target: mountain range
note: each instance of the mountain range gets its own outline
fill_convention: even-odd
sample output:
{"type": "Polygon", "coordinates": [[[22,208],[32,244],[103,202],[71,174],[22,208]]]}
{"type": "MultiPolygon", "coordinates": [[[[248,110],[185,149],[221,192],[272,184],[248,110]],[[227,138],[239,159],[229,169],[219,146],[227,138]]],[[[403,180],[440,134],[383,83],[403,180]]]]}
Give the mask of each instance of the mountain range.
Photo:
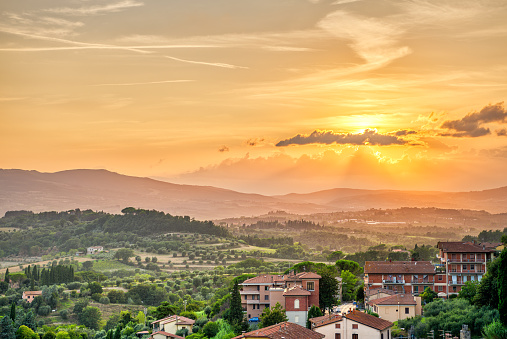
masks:
{"type": "Polygon", "coordinates": [[[461,192],[377,190],[338,188],[303,194],[292,194],[269,196],[259,194],[243,193],[215,187],[175,184],[146,178],[123,175],[105,170],[80,169],[49,173],[12,169],[0,169],[0,215],[13,210],[29,210],[34,212],[68,210],[77,208],[99,210],[111,213],[119,213],[125,206],[158,210],[175,215],[186,215],[202,220],[210,220],[222,218],[259,215],[278,210],[299,214],[325,213],[339,211],[365,210],[371,208],[430,207],[457,209],[485,210],[491,213],[507,213],[507,187],[479,191],[461,192]]]}

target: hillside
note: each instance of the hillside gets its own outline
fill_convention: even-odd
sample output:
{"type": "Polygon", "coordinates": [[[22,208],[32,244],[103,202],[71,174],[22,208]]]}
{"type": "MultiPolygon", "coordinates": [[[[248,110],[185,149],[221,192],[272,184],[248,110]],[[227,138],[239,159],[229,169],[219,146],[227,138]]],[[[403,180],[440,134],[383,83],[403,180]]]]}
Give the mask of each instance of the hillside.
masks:
{"type": "Polygon", "coordinates": [[[158,210],[175,215],[188,215],[200,220],[259,215],[278,210],[296,214],[330,213],[336,211],[354,211],[372,208],[431,207],[459,209],[483,210],[493,213],[507,212],[507,187],[473,192],[433,192],[355,189],[339,188],[305,194],[291,194],[275,196],[242,193],[230,190],[206,186],[183,185],[143,178],[123,175],[105,170],[71,170],[52,173],[18,170],[0,170],[0,216],[10,210],[30,210],[34,212],[56,210],[85,209],[100,210],[111,213],[118,213],[126,206],[158,210]]]}

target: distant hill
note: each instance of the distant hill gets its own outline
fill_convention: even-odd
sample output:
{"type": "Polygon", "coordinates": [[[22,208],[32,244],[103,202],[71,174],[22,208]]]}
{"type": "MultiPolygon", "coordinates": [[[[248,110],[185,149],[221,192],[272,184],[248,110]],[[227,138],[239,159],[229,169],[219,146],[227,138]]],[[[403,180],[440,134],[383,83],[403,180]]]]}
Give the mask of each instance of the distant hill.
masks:
{"type": "Polygon", "coordinates": [[[483,210],[493,213],[507,212],[507,187],[473,192],[431,192],[351,189],[339,188],[305,194],[291,194],[275,196],[242,193],[230,190],[206,186],[180,185],[151,179],[123,175],[105,170],[71,170],[52,173],[44,173],[33,171],[0,169],[0,215],[11,210],[30,210],[35,212],[56,210],[85,209],[100,210],[111,213],[118,213],[126,206],[158,210],[175,215],[187,215],[200,220],[259,215],[278,210],[299,214],[326,213],[336,211],[349,211],[373,208],[425,207],[483,210]]]}

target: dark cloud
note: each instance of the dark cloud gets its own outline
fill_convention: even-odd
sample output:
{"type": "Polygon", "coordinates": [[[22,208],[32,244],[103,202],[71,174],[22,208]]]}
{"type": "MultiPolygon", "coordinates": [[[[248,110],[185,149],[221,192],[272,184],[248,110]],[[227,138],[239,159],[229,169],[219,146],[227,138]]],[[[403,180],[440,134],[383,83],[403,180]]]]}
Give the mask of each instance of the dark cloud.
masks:
{"type": "Polygon", "coordinates": [[[320,131],[316,130],[309,135],[303,135],[299,134],[296,136],[289,139],[283,140],[276,144],[276,146],[300,145],[313,144],[341,144],[364,145],[368,144],[373,145],[379,145],[383,146],[388,145],[401,145],[408,144],[408,142],[396,136],[390,135],[380,134],[373,130],[366,129],[362,134],[353,134],[335,133],[332,131],[320,131]]]}
{"type": "Polygon", "coordinates": [[[265,140],[264,138],[251,138],[246,141],[246,144],[249,146],[257,146],[257,145],[265,140]]]}
{"type": "Polygon", "coordinates": [[[229,151],[229,147],[228,147],[224,145],[222,146],[218,149],[218,151],[224,153],[222,152],[227,152],[229,151]]]}
{"type": "Polygon", "coordinates": [[[457,120],[449,120],[444,122],[441,126],[442,128],[450,130],[455,132],[446,132],[441,134],[442,136],[463,137],[478,137],[490,134],[491,132],[489,128],[482,126],[485,124],[493,122],[504,123],[507,116],[507,112],[504,108],[503,101],[494,105],[489,105],[485,107],[478,112],[470,113],[461,119],[457,120]]]}
{"type": "Polygon", "coordinates": [[[394,133],[394,135],[399,136],[404,136],[412,134],[417,134],[417,132],[413,130],[399,130],[394,133]]]}
{"type": "Polygon", "coordinates": [[[496,132],[498,136],[507,136],[507,129],[500,129],[502,130],[497,130],[496,132]]]}

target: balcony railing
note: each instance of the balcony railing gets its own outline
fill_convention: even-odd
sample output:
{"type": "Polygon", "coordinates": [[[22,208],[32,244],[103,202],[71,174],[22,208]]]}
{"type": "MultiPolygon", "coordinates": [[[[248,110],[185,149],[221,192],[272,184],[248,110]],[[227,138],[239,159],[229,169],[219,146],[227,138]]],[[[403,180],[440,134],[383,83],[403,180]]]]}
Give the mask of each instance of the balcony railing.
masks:
{"type": "Polygon", "coordinates": [[[430,281],[427,279],[420,279],[416,280],[412,280],[412,284],[433,284],[434,282],[435,281],[430,281]]]}
{"type": "Polygon", "coordinates": [[[461,273],[468,273],[477,274],[479,273],[482,274],[486,272],[483,270],[470,270],[454,269],[450,269],[449,272],[450,274],[461,273]]]}
{"type": "Polygon", "coordinates": [[[487,261],[484,259],[474,258],[476,259],[470,259],[462,258],[464,259],[458,258],[454,259],[447,259],[448,262],[468,262],[472,263],[476,262],[479,263],[483,263],[487,261]]]}
{"type": "Polygon", "coordinates": [[[403,280],[383,280],[381,281],[385,284],[405,284],[405,281],[403,280]]]}
{"type": "Polygon", "coordinates": [[[452,281],[448,282],[448,285],[464,285],[465,283],[461,281],[452,281]]]}

